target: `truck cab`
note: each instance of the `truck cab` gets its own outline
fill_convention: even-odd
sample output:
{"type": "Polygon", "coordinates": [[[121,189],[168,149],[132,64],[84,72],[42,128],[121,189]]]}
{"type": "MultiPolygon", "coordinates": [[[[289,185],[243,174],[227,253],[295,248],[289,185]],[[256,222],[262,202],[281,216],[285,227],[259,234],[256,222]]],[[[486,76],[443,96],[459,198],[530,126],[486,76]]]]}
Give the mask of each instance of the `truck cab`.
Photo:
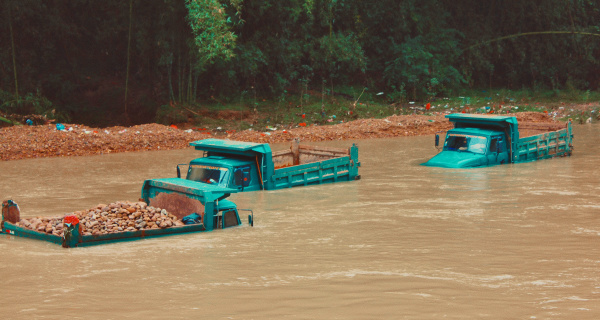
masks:
{"type": "Polygon", "coordinates": [[[225,188],[215,184],[198,184],[197,182],[179,178],[164,178],[162,179],[150,179],[145,181],[142,188],[141,199],[145,202],[154,207],[165,209],[170,213],[182,220],[189,217],[198,222],[202,223],[207,231],[240,225],[241,221],[239,215],[239,211],[249,211],[244,209],[238,209],[235,203],[227,199],[232,193],[238,193],[237,189],[225,188]]]}
{"type": "Polygon", "coordinates": [[[441,152],[422,165],[431,166],[461,168],[488,166],[507,163],[509,159],[508,149],[506,143],[507,139],[503,132],[486,129],[474,128],[463,128],[459,129],[453,129],[448,131],[441,152]]]}
{"type": "Polygon", "coordinates": [[[258,174],[255,163],[242,157],[237,158],[209,155],[209,156],[192,160],[189,164],[185,179],[198,182],[217,185],[226,188],[238,189],[240,192],[260,190],[260,186],[258,174]]]}

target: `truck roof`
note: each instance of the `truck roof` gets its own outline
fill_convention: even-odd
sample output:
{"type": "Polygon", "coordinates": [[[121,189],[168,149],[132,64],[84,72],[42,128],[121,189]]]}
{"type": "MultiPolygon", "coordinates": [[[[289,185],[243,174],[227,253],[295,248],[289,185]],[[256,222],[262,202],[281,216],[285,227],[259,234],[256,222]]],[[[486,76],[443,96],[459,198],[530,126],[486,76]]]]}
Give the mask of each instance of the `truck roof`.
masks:
{"type": "Polygon", "coordinates": [[[515,116],[494,116],[475,114],[471,114],[455,113],[453,114],[449,114],[444,117],[448,118],[451,122],[464,121],[469,121],[498,122],[505,122],[516,123],[517,121],[515,116]]]}
{"type": "Polygon", "coordinates": [[[446,115],[450,122],[454,123],[455,128],[468,127],[478,127],[487,129],[498,128],[504,129],[509,128],[516,131],[517,127],[517,118],[513,116],[493,116],[473,114],[468,114],[457,113],[453,114],[446,115]]]}
{"type": "Polygon", "coordinates": [[[155,179],[145,180],[142,189],[142,197],[146,199],[150,195],[146,194],[153,188],[158,191],[167,190],[168,193],[177,192],[181,194],[188,194],[202,198],[201,202],[221,200],[227,197],[232,193],[237,193],[238,189],[226,188],[217,185],[207,184],[189,180],[178,178],[164,178],[162,179],[155,179]]]}
{"type": "Polygon", "coordinates": [[[190,143],[190,146],[192,146],[197,150],[207,151],[211,152],[228,153],[241,154],[256,153],[265,154],[271,152],[269,145],[264,143],[257,143],[234,141],[230,140],[216,139],[206,139],[195,141],[190,143]]]}

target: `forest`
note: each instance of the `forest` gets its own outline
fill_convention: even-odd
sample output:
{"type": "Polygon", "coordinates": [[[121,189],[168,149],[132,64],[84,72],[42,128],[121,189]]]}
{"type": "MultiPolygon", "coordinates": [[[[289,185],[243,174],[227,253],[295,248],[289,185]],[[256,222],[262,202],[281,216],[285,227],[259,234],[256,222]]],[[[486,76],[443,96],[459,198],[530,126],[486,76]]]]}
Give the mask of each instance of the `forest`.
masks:
{"type": "Polygon", "coordinates": [[[428,102],[469,89],[542,90],[552,92],[563,90],[598,91],[600,82],[600,2],[590,0],[487,0],[380,0],[372,1],[350,0],[170,0],[152,1],[130,0],[3,0],[0,9],[0,114],[41,114],[58,120],[95,125],[135,124],[156,121],[162,109],[177,105],[198,108],[204,105],[240,104],[251,108],[258,101],[290,103],[290,94],[301,98],[304,93],[315,92],[326,97],[341,94],[350,87],[385,93],[385,103],[428,102]]]}

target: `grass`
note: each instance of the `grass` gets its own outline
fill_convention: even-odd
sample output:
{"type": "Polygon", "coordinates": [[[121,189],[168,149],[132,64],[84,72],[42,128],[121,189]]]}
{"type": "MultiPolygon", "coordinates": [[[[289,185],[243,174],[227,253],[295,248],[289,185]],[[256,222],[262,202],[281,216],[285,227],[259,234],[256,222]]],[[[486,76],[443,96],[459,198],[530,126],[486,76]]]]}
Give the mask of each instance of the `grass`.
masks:
{"type": "Polygon", "coordinates": [[[397,95],[376,90],[370,90],[360,87],[340,87],[334,94],[311,91],[307,93],[287,93],[276,98],[258,97],[242,97],[238,99],[228,99],[235,102],[226,102],[215,99],[183,107],[162,106],[158,116],[159,122],[192,122],[194,126],[210,128],[219,127],[240,130],[255,128],[262,131],[266,127],[291,127],[316,124],[321,125],[335,124],[363,118],[383,118],[393,115],[414,114],[431,114],[435,112],[457,112],[486,113],[493,109],[496,113],[533,111],[538,112],[559,112],[562,119],[571,118],[575,121],[582,121],[590,117],[596,118],[599,113],[600,92],[570,90],[566,91],[498,90],[465,90],[454,96],[433,98],[429,101],[393,101],[388,97],[397,95]],[[230,110],[244,113],[249,116],[230,117],[226,119],[215,116],[221,110],[230,110]],[[431,107],[429,111],[424,107],[428,102],[431,107]]]}

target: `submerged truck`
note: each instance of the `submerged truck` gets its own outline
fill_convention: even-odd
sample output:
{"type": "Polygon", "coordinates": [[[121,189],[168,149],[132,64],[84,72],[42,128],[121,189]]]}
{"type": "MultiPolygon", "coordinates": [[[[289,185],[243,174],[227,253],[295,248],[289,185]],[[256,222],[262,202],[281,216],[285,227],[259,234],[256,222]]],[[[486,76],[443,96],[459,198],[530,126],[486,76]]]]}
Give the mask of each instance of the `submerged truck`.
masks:
{"type": "MultiPolygon", "coordinates": [[[[454,124],[454,128],[447,131],[445,140],[440,152],[422,165],[429,166],[455,168],[466,168],[525,162],[562,156],[571,156],[573,149],[573,134],[570,120],[566,124],[554,123],[518,123],[515,116],[493,116],[466,114],[450,114],[445,117],[454,124]]],[[[435,146],[439,149],[440,133],[435,135],[435,146]]]]}
{"type": "Polygon", "coordinates": [[[356,180],[361,179],[357,172],[360,165],[358,158],[358,146],[352,145],[349,149],[300,145],[298,140],[294,141],[289,150],[273,152],[267,143],[254,143],[215,139],[206,139],[189,143],[197,150],[204,152],[204,157],[194,159],[189,164],[177,165],[177,176],[181,179],[181,171],[180,166],[187,166],[186,180],[206,184],[217,185],[224,188],[236,189],[241,192],[261,190],[272,190],[302,186],[356,180]]]}
{"type": "Polygon", "coordinates": [[[22,237],[46,241],[61,245],[66,248],[82,247],[117,242],[128,241],[179,234],[211,231],[215,229],[222,229],[237,226],[242,224],[239,211],[249,211],[248,220],[249,224],[253,225],[253,214],[251,210],[245,209],[238,209],[234,203],[226,199],[230,194],[238,191],[214,186],[205,186],[201,189],[192,189],[192,193],[187,193],[183,189],[176,191],[170,189],[166,192],[176,192],[174,199],[180,201],[174,203],[165,203],[161,193],[162,189],[157,185],[141,196],[149,206],[141,208],[147,213],[151,206],[164,209],[159,215],[166,215],[166,210],[177,218],[177,224],[173,225],[162,226],[155,228],[141,227],[138,222],[145,226],[146,222],[141,222],[144,216],[138,216],[139,211],[123,213],[132,215],[128,218],[139,219],[136,223],[136,227],[122,230],[111,229],[116,220],[126,220],[116,208],[111,210],[107,207],[103,213],[99,208],[93,212],[94,217],[71,215],[67,215],[63,217],[43,218],[43,226],[55,220],[61,233],[57,233],[31,226],[20,218],[20,211],[17,204],[11,200],[4,201],[2,205],[2,219],[0,223],[0,234],[22,237]],[[83,231],[93,225],[100,225],[99,230],[105,231],[92,233],[83,231]],[[164,203],[165,207],[158,207],[164,203]],[[79,218],[86,219],[81,222],[79,218]]]}
{"type": "MultiPolygon", "coordinates": [[[[294,141],[290,149],[272,153],[269,144],[244,142],[216,139],[207,139],[189,143],[197,150],[204,152],[204,156],[193,160],[188,164],[177,164],[177,178],[152,179],[144,181],[141,200],[153,206],[160,207],[179,215],[187,215],[197,211],[202,204],[199,195],[207,191],[220,192],[225,195],[230,193],[263,190],[270,190],[361,179],[358,173],[358,147],[354,145],[347,149],[309,146],[300,145],[298,140],[294,141]],[[187,166],[187,175],[182,179],[181,166],[187,166]]],[[[217,199],[219,208],[230,205],[227,200],[217,199]]]]}

